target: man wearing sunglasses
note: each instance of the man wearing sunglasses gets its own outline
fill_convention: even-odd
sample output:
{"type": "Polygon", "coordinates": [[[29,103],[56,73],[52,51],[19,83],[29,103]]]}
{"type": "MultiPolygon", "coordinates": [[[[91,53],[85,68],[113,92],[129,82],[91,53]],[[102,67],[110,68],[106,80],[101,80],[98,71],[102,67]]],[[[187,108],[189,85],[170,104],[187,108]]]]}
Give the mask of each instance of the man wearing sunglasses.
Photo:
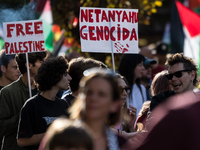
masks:
{"type": "Polygon", "coordinates": [[[167,60],[165,64],[167,66],[168,70],[169,73],[166,76],[166,77],[169,81],[169,85],[170,83],[173,88],[173,91],[166,91],[156,95],[153,97],[150,106],[150,111],[152,111],[156,106],[162,102],[167,98],[175,94],[183,93],[188,91],[192,91],[194,86],[197,84],[197,67],[193,59],[189,58],[185,56],[184,57],[182,53],[179,53],[175,54],[169,58],[167,60]]]}

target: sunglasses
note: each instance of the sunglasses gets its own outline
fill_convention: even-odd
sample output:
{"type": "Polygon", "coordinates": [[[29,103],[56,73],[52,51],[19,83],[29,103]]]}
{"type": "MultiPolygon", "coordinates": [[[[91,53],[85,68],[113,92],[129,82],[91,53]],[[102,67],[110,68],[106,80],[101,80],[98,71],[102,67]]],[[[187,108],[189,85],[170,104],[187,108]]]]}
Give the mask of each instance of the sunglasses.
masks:
{"type": "Polygon", "coordinates": [[[182,72],[188,72],[192,70],[181,70],[179,71],[178,71],[174,73],[170,74],[166,74],[165,76],[168,80],[172,80],[173,76],[177,77],[178,78],[182,77],[182,72]]]}
{"type": "Polygon", "coordinates": [[[130,88],[126,86],[127,87],[122,88],[124,87],[119,87],[120,92],[123,93],[125,89],[126,93],[130,93],[130,88]]]}

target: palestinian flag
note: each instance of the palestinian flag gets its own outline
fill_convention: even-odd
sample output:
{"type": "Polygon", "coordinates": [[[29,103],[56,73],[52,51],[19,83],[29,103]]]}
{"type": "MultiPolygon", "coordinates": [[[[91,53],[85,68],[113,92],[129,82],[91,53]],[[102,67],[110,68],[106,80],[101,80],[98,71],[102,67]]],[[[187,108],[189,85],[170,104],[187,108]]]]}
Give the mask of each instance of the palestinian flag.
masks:
{"type": "Polygon", "coordinates": [[[52,13],[51,9],[50,0],[47,0],[44,7],[41,15],[39,19],[42,19],[43,21],[44,39],[45,37],[45,49],[51,52],[53,51],[53,37],[52,26],[53,20],[52,13]]]}
{"type": "Polygon", "coordinates": [[[183,52],[185,56],[189,57],[194,59],[198,65],[199,67],[200,65],[200,58],[199,60],[200,52],[200,16],[188,8],[184,6],[184,5],[177,1],[175,1],[175,3],[176,9],[174,6],[173,11],[171,23],[171,38],[172,52],[183,52]],[[176,15],[176,11],[177,9],[177,14],[179,15],[176,15]]]}
{"type": "Polygon", "coordinates": [[[0,50],[3,49],[4,45],[4,41],[0,36],[0,50]]]}

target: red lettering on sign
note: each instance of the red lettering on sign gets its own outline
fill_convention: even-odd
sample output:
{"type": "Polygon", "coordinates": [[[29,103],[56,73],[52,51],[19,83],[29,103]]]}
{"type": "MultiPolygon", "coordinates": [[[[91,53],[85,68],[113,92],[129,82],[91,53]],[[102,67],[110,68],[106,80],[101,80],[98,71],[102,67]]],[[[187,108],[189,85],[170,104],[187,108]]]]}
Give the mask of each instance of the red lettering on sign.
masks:
{"type": "Polygon", "coordinates": [[[129,12],[129,22],[136,23],[138,22],[138,13],[134,12],[129,12]]]}
{"type": "Polygon", "coordinates": [[[130,41],[132,41],[134,37],[135,41],[137,41],[137,37],[136,33],[135,28],[133,28],[131,34],[130,41]]]}
{"type": "Polygon", "coordinates": [[[118,22],[120,22],[120,13],[121,15],[122,11],[116,11],[116,13],[118,16],[118,22]]]}
{"type": "Polygon", "coordinates": [[[80,35],[82,39],[87,40],[87,33],[82,34],[82,30],[88,26],[85,25],[81,27],[80,31],[80,35]]]}
{"type": "Polygon", "coordinates": [[[120,24],[118,24],[117,31],[117,37],[118,41],[121,40],[121,33],[120,24]]]}
{"type": "Polygon", "coordinates": [[[12,53],[14,54],[14,50],[13,43],[11,43],[10,50],[9,54],[13,54],[12,53]]]}
{"type": "Polygon", "coordinates": [[[40,51],[41,47],[40,41],[35,41],[35,51],[39,51],[38,50],[40,51]]]}
{"type": "Polygon", "coordinates": [[[32,41],[28,41],[29,47],[29,52],[33,51],[32,50],[32,46],[31,48],[32,41]]]}
{"type": "Polygon", "coordinates": [[[16,55],[18,52],[19,54],[19,50],[17,50],[17,46],[16,45],[17,43],[15,41],[14,46],[16,55]]]}
{"type": "Polygon", "coordinates": [[[44,41],[40,41],[40,47],[41,47],[40,51],[44,51],[46,49],[42,47],[44,46],[44,41]]]}
{"type": "Polygon", "coordinates": [[[43,32],[43,30],[39,30],[40,26],[42,27],[42,22],[40,21],[38,22],[34,22],[34,26],[35,34],[42,34],[43,32]]]}
{"type": "Polygon", "coordinates": [[[127,22],[129,22],[128,15],[127,17],[126,11],[123,11],[122,21],[123,23],[125,19],[127,22]]]}
{"type": "Polygon", "coordinates": [[[27,42],[24,42],[23,45],[24,49],[25,47],[24,53],[28,52],[28,47],[26,46],[27,42]]]}
{"type": "Polygon", "coordinates": [[[101,40],[104,40],[103,35],[104,31],[103,33],[103,26],[100,26],[100,30],[98,26],[97,25],[96,30],[97,38],[98,42],[101,38],[101,40]]]}
{"type": "Polygon", "coordinates": [[[108,19],[105,11],[103,9],[102,13],[102,17],[101,21],[102,23],[105,19],[106,22],[108,22],[108,19]]]}
{"type": "Polygon", "coordinates": [[[111,18],[114,23],[115,21],[115,11],[110,11],[109,9],[108,13],[109,21],[111,21],[111,18]],[[112,14],[112,12],[113,12],[113,13],[112,14]]]}
{"type": "Polygon", "coordinates": [[[8,52],[8,48],[10,45],[10,43],[6,42],[5,41],[5,46],[6,54],[10,54],[8,52]]]}
{"type": "Polygon", "coordinates": [[[89,26],[89,36],[90,40],[95,41],[96,41],[96,37],[94,37],[93,29],[94,31],[95,29],[95,27],[93,26],[89,26]]]}
{"type": "Polygon", "coordinates": [[[32,43],[33,47],[33,51],[35,52],[35,47],[34,40],[32,43]]]}
{"type": "Polygon", "coordinates": [[[83,9],[81,9],[81,21],[82,23],[84,18],[87,23],[88,21],[88,13],[87,9],[85,9],[85,13],[83,9]]]}
{"type": "Polygon", "coordinates": [[[135,17],[135,23],[139,22],[138,21],[138,13],[134,13],[136,14],[135,17]]]}
{"type": "Polygon", "coordinates": [[[23,25],[21,24],[16,24],[16,36],[20,36],[20,32],[21,33],[23,37],[25,34],[23,30],[23,25]]]}
{"type": "Polygon", "coordinates": [[[18,45],[19,49],[19,53],[23,53],[22,49],[21,51],[22,46],[20,46],[24,43],[23,42],[19,42],[19,47],[18,45]]]}
{"type": "Polygon", "coordinates": [[[101,13],[101,9],[95,9],[96,18],[96,22],[99,22],[99,14],[101,13]]]}
{"type": "Polygon", "coordinates": [[[122,39],[125,40],[129,37],[129,30],[125,28],[123,28],[123,30],[122,39]]]}
{"type": "Polygon", "coordinates": [[[93,22],[93,20],[92,16],[93,10],[91,9],[89,9],[89,22],[93,22]]]}
{"type": "Polygon", "coordinates": [[[113,35],[114,30],[115,32],[115,27],[111,27],[110,32],[110,37],[112,41],[115,41],[116,40],[114,36],[113,35]]]}
{"type": "Polygon", "coordinates": [[[134,22],[135,16],[135,12],[129,12],[129,22],[135,23],[134,22]]]}
{"type": "Polygon", "coordinates": [[[105,40],[108,41],[109,39],[109,27],[107,26],[104,27],[105,40]]]}
{"type": "Polygon", "coordinates": [[[25,26],[26,34],[28,34],[32,35],[33,33],[34,32],[29,30],[31,29],[30,26],[32,26],[32,22],[28,22],[30,23],[25,23],[25,26]]]}
{"type": "Polygon", "coordinates": [[[13,32],[13,28],[15,27],[15,24],[7,24],[7,37],[12,37],[11,32],[12,30],[13,32]],[[11,27],[12,27],[12,28],[11,29],[11,27]]]}

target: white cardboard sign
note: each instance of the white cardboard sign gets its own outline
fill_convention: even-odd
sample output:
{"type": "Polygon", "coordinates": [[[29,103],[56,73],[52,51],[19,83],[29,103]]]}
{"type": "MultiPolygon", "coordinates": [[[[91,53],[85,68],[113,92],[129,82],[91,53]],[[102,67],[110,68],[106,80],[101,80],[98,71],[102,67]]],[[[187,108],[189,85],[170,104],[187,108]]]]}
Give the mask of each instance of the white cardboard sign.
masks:
{"type": "Polygon", "coordinates": [[[103,8],[99,8],[81,7],[80,10],[80,32],[81,46],[81,50],[84,52],[90,52],[111,53],[138,53],[138,10],[136,9],[117,9],[103,8]]]}
{"type": "Polygon", "coordinates": [[[16,54],[20,53],[37,52],[45,51],[45,46],[43,28],[43,24],[42,20],[31,20],[27,21],[9,22],[3,23],[5,47],[6,54],[16,54]]]}

